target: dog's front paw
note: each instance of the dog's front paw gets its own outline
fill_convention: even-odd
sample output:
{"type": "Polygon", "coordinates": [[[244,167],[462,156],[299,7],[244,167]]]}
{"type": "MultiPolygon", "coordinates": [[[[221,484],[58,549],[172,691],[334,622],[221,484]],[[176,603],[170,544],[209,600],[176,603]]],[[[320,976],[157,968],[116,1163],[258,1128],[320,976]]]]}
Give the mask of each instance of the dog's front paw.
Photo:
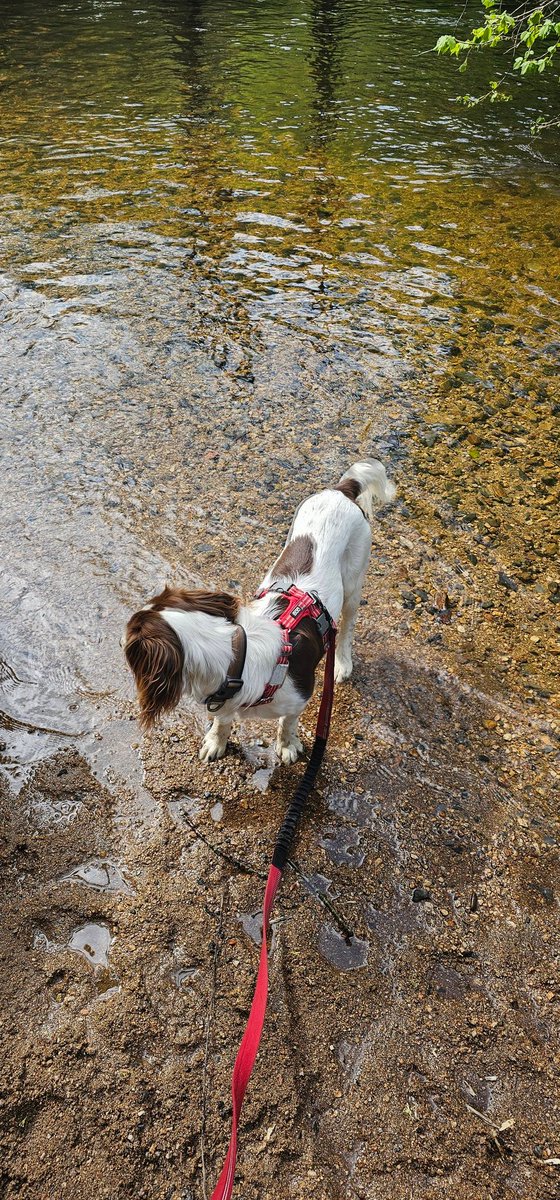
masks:
{"type": "Polygon", "coordinates": [[[336,654],[335,658],[334,679],[336,683],[340,683],[350,678],[353,667],[353,662],[351,656],[342,654],[340,655],[336,654]]]}
{"type": "Polygon", "coordinates": [[[227,739],[224,740],[218,737],[211,728],[204,737],[199,753],[199,760],[208,762],[215,761],[221,758],[225,755],[227,746],[227,739]]]}
{"type": "Polygon", "coordinates": [[[283,764],[288,765],[295,763],[299,754],[303,751],[303,746],[299,738],[294,738],[290,743],[286,744],[278,741],[277,746],[277,752],[283,764]]]}

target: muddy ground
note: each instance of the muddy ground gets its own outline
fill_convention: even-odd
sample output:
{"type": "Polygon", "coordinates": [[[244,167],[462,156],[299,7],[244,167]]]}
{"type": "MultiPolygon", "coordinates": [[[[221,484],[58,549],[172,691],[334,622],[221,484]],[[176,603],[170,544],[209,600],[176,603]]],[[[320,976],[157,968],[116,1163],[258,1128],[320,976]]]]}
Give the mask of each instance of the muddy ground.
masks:
{"type": "MultiPolygon", "coordinates": [[[[549,652],[559,625],[546,562],[538,589],[508,575],[494,539],[456,516],[443,499],[429,539],[407,505],[440,502],[402,468],[400,505],[383,513],[374,530],[374,553],[357,630],[355,678],[337,691],[330,751],[296,849],[301,876],[288,871],[276,907],[269,1010],[261,1049],[243,1113],[236,1194],[248,1198],[438,1198],[546,1200],[557,1196],[560,1132],[558,771],[554,657],[549,652]],[[354,932],[345,942],[339,921],[354,932]],[[335,915],[315,893],[326,893],[335,915]]],[[[16,795],[4,788],[2,803],[2,1195],[20,1200],[68,1196],[192,1198],[210,1194],[222,1162],[229,1132],[229,1077],[255,979],[262,876],[287,800],[303,767],[276,769],[264,724],[244,733],[220,764],[199,764],[200,714],[176,714],[142,744],[144,804],[129,790],[101,785],[86,757],[71,746],[41,760],[16,795]]],[[[121,740],[140,745],[132,693],[113,714],[121,740]]],[[[247,589],[259,575],[237,550],[227,567],[247,589]]],[[[264,564],[278,542],[277,530],[265,526],[266,498],[258,559],[264,564]]],[[[312,741],[314,706],[304,719],[307,749],[312,741]]]]}

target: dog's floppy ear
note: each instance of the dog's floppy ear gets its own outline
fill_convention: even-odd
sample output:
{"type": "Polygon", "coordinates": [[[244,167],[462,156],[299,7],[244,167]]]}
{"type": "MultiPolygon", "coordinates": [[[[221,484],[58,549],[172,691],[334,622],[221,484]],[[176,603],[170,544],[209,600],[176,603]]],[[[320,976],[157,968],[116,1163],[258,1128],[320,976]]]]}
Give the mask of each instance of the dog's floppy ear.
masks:
{"type": "Polygon", "coordinates": [[[183,688],[184,653],[177,634],[159,613],[147,610],[136,613],[128,622],[125,643],[125,655],[135,677],[141,711],[140,720],[143,728],[150,728],[161,714],[174,708],[180,700],[183,688]]]}

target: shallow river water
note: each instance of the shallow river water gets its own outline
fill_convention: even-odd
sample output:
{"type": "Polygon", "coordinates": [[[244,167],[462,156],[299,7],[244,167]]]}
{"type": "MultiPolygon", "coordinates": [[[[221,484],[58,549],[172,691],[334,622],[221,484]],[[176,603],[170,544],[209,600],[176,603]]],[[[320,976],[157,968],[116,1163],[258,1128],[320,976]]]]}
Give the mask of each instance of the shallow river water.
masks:
{"type": "Polygon", "coordinates": [[[473,113],[455,106],[456,69],[428,51],[461,12],[459,4],[427,5],[413,18],[409,4],[331,3],[134,5],[122,2],[3,6],[1,237],[4,483],[2,536],[8,562],[2,640],[7,717],[26,724],[14,756],[34,757],[43,738],[30,740],[31,728],[73,731],[89,722],[87,698],[115,687],[114,639],[124,600],[147,593],[169,569],[224,584],[223,569],[247,581],[232,557],[246,543],[258,555],[263,523],[284,526],[303,491],[330,482],[355,455],[380,451],[393,467],[416,456],[414,423],[429,418],[428,453],[416,467],[472,519],[498,500],[498,522],[521,488],[530,552],[541,539],[555,552],[549,507],[541,524],[540,499],[549,502],[555,467],[548,400],[558,333],[558,304],[552,293],[558,258],[557,138],[531,140],[527,129],[540,99],[529,90],[505,108],[473,113]],[[482,447],[452,436],[470,403],[482,447]],[[256,488],[266,512],[248,503],[247,484],[256,488]]]}
{"type": "Polygon", "coordinates": [[[340,690],[331,759],[300,848],[305,875],[287,886],[286,908],[275,926],[276,997],[269,1053],[284,1063],[277,1092],[255,1083],[251,1153],[242,1164],[245,1197],[263,1197],[281,1170],[286,1197],[423,1196],[552,1196],[546,1086],[555,1089],[548,994],[556,984],[546,926],[557,913],[558,571],[559,131],[531,138],[530,122],[559,95],[548,82],[519,87],[506,107],[466,110],[451,97],[488,79],[483,62],[467,78],[430,52],[437,38],[477,12],[476,4],[363,0],[253,0],[132,4],[129,0],[5,0],[0,15],[0,323],[2,474],[0,629],[0,769],[5,785],[10,921],[21,922],[13,983],[40,1022],[21,1051],[31,1083],[8,1099],[6,1196],[43,1197],[46,1179],[65,1180],[64,1138],[77,1145],[74,1125],[57,1141],[58,1095],[36,1046],[69,1046],[75,1088],[102,1098],[76,1121],[95,1149],[73,1166],[72,1194],[153,1196],[205,1196],[226,1139],[221,1110],[233,1048],[228,1013],[232,971],[241,979],[234,1032],[240,1028],[253,972],[261,882],[231,873],[208,842],[262,870],[287,796],[300,768],[278,773],[265,726],[243,735],[222,765],[202,768],[195,757],[201,715],[176,716],[142,745],[119,641],[126,616],[167,580],[251,592],[282,542],[296,504],[363,456],[382,456],[400,494],[374,527],[374,554],[358,628],[355,683],[340,690]],[[502,1193],[477,1156],[485,1119],[464,1133],[466,1102],[498,1125],[509,1118],[525,1086],[540,1096],[518,1153],[493,1145],[502,1193]],[[536,954],[542,974],[514,1009],[533,1048],[504,1083],[492,1037],[536,954]],[[84,1074],[75,1030],[83,1025],[104,1086],[84,1074]],[[341,905],[356,935],[349,946],[316,892],[341,905]],[[113,1127],[112,1090],[122,1085],[124,1117],[113,1127]],[[487,1026],[473,1050],[472,1009],[487,1026]],[[169,1114],[175,1106],[184,1114],[178,1141],[169,1114]],[[165,1162],[172,1163],[177,1191],[167,1190],[165,1162]],[[312,979],[323,995],[321,1031],[312,979]],[[289,1132],[300,1131],[292,1169],[289,1132]],[[427,1066],[426,1028],[437,1046],[427,1066]]]}

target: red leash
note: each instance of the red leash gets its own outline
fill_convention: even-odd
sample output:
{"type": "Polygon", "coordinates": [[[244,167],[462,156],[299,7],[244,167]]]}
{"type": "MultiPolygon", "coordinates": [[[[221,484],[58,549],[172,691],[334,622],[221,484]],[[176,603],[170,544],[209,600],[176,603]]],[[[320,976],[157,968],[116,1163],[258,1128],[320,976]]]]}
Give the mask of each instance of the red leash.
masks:
{"type": "Polygon", "coordinates": [[[305,803],[315,781],[324,753],[329,732],[334,690],[335,628],[333,624],[328,643],[322,697],[317,722],[315,740],[310,759],[279,833],[267,881],[263,907],[262,941],[257,979],[249,1017],[235,1062],[232,1079],[232,1123],[229,1147],[224,1165],[211,1200],[230,1200],[233,1188],[237,1151],[237,1134],[239,1118],[247,1085],[256,1059],[264,1023],[268,994],[268,959],[267,930],[274,899],[305,803]]]}

